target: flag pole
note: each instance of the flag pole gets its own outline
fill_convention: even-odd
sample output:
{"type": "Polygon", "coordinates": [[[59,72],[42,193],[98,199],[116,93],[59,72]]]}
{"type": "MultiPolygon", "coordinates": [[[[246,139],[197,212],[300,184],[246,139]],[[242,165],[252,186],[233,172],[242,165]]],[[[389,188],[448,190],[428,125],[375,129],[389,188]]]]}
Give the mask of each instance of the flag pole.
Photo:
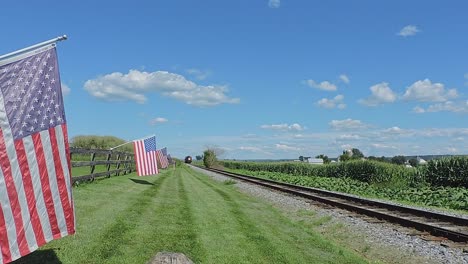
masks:
{"type": "Polygon", "coordinates": [[[114,147],[111,147],[110,150],[114,150],[116,148],[123,146],[132,142],[134,141],[128,141],[124,143],[114,147]]]}
{"type": "Polygon", "coordinates": [[[143,140],[156,135],[153,135],[155,134],[148,136],[147,136],[143,138],[132,140],[126,142],[117,146],[109,148],[111,149],[109,150],[114,150],[114,149],[125,145],[138,140],[143,140]]]}
{"type": "Polygon", "coordinates": [[[33,45],[29,47],[18,50],[4,55],[0,56],[0,60],[19,54],[32,50],[37,48],[51,44],[60,41],[65,40],[67,39],[67,35],[63,35],[56,38],[46,41],[33,45]]]}

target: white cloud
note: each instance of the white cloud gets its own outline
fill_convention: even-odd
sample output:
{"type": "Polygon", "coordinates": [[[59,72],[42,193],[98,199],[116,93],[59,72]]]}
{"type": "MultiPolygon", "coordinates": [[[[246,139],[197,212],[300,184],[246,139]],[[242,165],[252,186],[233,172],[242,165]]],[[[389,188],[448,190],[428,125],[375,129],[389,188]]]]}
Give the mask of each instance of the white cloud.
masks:
{"type": "Polygon", "coordinates": [[[244,138],[250,139],[254,138],[258,138],[258,136],[257,135],[252,133],[249,133],[242,136],[244,138]]]}
{"type": "Polygon", "coordinates": [[[301,148],[285,145],[287,144],[275,144],[276,149],[282,150],[285,151],[299,151],[300,149],[301,148]]]}
{"type": "Polygon", "coordinates": [[[153,125],[155,125],[159,123],[163,123],[168,122],[168,119],[162,117],[159,117],[155,118],[151,120],[150,119],[150,124],[153,125]]]}
{"type": "Polygon", "coordinates": [[[386,129],[378,130],[373,131],[369,136],[375,139],[383,140],[387,140],[391,138],[412,138],[416,139],[427,138],[433,138],[437,137],[453,139],[459,137],[464,137],[468,135],[468,128],[428,128],[408,129],[404,129],[397,127],[394,127],[386,129]]]}
{"type": "Polygon", "coordinates": [[[256,153],[260,153],[271,154],[271,153],[265,151],[261,148],[252,146],[241,146],[237,149],[244,151],[252,152],[256,153]]]}
{"type": "Polygon", "coordinates": [[[184,76],[166,71],[147,72],[143,72],[136,70],[130,70],[128,74],[117,72],[98,77],[98,78],[86,81],[84,87],[90,94],[100,99],[109,101],[124,100],[131,100],[140,103],[144,103],[148,100],[144,93],[153,92],[159,92],[166,96],[171,97],[189,104],[197,106],[212,106],[224,103],[228,103],[232,104],[241,102],[239,98],[231,98],[226,95],[228,91],[227,87],[215,85],[206,86],[200,85],[186,79],[184,76]]]}
{"type": "Polygon", "coordinates": [[[269,0],[268,5],[271,8],[279,8],[280,6],[280,0],[269,0]]]}
{"type": "Polygon", "coordinates": [[[186,70],[187,73],[195,77],[196,79],[200,80],[204,80],[212,73],[209,71],[205,71],[193,68],[186,70]]]}
{"type": "Polygon", "coordinates": [[[396,95],[385,81],[381,83],[377,84],[370,87],[371,93],[372,93],[368,98],[359,100],[359,103],[369,106],[376,106],[380,105],[384,103],[391,103],[395,101],[397,97],[396,95]]]}
{"type": "Polygon", "coordinates": [[[271,125],[263,125],[260,127],[264,129],[281,130],[288,130],[288,124],[273,124],[271,125]]]}
{"type": "Polygon", "coordinates": [[[361,136],[353,134],[342,134],[344,135],[340,135],[337,139],[341,141],[359,140],[362,139],[361,136]]]}
{"type": "Polygon", "coordinates": [[[289,130],[296,131],[302,131],[303,129],[304,128],[300,125],[296,123],[293,124],[289,126],[289,130]]]}
{"type": "Polygon", "coordinates": [[[61,87],[63,96],[65,96],[69,94],[70,94],[71,90],[68,85],[67,85],[63,83],[61,83],[61,87]]]}
{"type": "Polygon", "coordinates": [[[263,146],[259,147],[255,146],[241,146],[237,148],[236,148],[239,152],[245,154],[249,155],[250,154],[257,154],[263,156],[265,155],[272,156],[275,154],[271,152],[266,149],[272,149],[272,147],[267,147],[263,146]]]}
{"type": "Polygon", "coordinates": [[[343,95],[338,95],[331,99],[323,98],[318,101],[317,102],[316,104],[320,107],[324,108],[331,109],[335,108],[342,109],[346,108],[346,104],[343,103],[344,97],[343,95]]]}
{"type": "Polygon", "coordinates": [[[343,130],[360,129],[367,128],[368,126],[359,120],[355,120],[351,119],[347,118],[349,119],[341,120],[332,120],[329,124],[332,129],[339,130],[343,130]]]}
{"type": "Polygon", "coordinates": [[[373,147],[379,149],[398,149],[394,146],[386,145],[378,143],[374,143],[370,145],[373,147]]]}
{"type": "Polygon", "coordinates": [[[459,113],[468,113],[468,100],[464,102],[463,101],[459,102],[447,101],[443,103],[439,103],[435,104],[429,106],[426,111],[429,112],[438,112],[445,111],[459,113]]]}
{"type": "Polygon", "coordinates": [[[446,148],[447,152],[452,153],[457,153],[458,151],[458,149],[454,147],[448,147],[446,148]]]}
{"type": "Polygon", "coordinates": [[[400,36],[406,37],[408,36],[412,36],[421,31],[416,27],[418,26],[412,25],[408,25],[403,28],[402,28],[398,34],[400,36]]]}
{"type": "Polygon", "coordinates": [[[468,100],[466,101],[460,101],[456,102],[452,101],[446,101],[446,102],[429,105],[427,109],[417,106],[413,108],[413,112],[421,114],[421,113],[438,112],[447,111],[445,112],[464,113],[468,113],[468,100]]]}
{"type": "Polygon", "coordinates": [[[344,74],[341,74],[339,77],[340,80],[345,83],[348,84],[350,83],[350,80],[348,76],[344,74]]]}
{"type": "Polygon", "coordinates": [[[452,89],[446,90],[443,83],[433,83],[428,79],[424,79],[426,80],[421,80],[417,81],[407,88],[406,92],[403,96],[403,99],[408,100],[413,100],[425,102],[444,102],[454,98],[458,97],[456,89],[452,89]]]}
{"type": "Polygon", "coordinates": [[[429,129],[417,130],[416,129],[415,134],[420,136],[433,138],[431,137],[446,137],[453,138],[463,136],[467,136],[468,134],[468,128],[427,128],[429,129]]]}
{"type": "Polygon", "coordinates": [[[237,149],[245,153],[246,152],[248,152],[258,154],[271,156],[275,154],[271,152],[266,149],[271,149],[271,147],[265,147],[247,146],[241,146],[237,149]]]}
{"type": "Polygon", "coordinates": [[[391,136],[406,137],[414,135],[415,131],[413,130],[403,129],[397,126],[395,126],[384,130],[380,132],[380,137],[385,136],[391,136]]]}
{"type": "Polygon", "coordinates": [[[396,126],[389,128],[383,131],[390,134],[402,134],[404,130],[396,126]]]}
{"type": "Polygon", "coordinates": [[[425,109],[419,106],[417,106],[413,108],[413,112],[416,113],[421,114],[419,113],[424,113],[426,112],[425,109]]]}
{"type": "Polygon", "coordinates": [[[325,81],[318,83],[311,79],[304,82],[310,87],[326,91],[335,91],[337,90],[337,86],[335,84],[328,82],[330,81],[325,81]]]}
{"type": "Polygon", "coordinates": [[[301,131],[305,129],[299,124],[295,123],[290,125],[285,123],[283,124],[278,124],[266,125],[262,125],[261,128],[266,129],[276,130],[283,131],[301,131]]]}

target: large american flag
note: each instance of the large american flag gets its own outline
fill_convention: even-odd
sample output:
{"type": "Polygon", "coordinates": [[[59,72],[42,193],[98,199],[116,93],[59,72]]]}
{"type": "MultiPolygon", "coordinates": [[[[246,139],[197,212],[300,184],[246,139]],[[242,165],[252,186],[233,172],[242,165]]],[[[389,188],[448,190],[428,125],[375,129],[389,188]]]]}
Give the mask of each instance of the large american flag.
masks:
{"type": "Polygon", "coordinates": [[[68,138],[55,44],[0,61],[0,206],[0,247],[1,251],[0,262],[8,263],[30,253],[51,240],[75,233],[75,219],[72,192],[68,138]]]}
{"type": "Polygon", "coordinates": [[[155,136],[153,136],[148,138],[134,141],[135,160],[136,164],[137,172],[138,176],[142,176],[149,175],[158,174],[158,170],[156,158],[156,140],[155,136]]]}

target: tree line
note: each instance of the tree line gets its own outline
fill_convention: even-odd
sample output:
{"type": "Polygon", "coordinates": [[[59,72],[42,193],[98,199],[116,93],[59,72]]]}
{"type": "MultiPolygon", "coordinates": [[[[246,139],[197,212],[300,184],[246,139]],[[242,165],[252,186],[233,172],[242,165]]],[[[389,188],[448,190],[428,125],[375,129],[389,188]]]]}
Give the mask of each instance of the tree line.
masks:
{"type": "MultiPolygon", "coordinates": [[[[108,136],[86,135],[80,135],[73,137],[70,141],[70,146],[73,147],[91,149],[109,149],[115,147],[119,145],[127,142],[126,140],[113,136],[108,136]]],[[[130,143],[120,147],[116,149],[116,151],[133,152],[133,145],[130,143]]]]}

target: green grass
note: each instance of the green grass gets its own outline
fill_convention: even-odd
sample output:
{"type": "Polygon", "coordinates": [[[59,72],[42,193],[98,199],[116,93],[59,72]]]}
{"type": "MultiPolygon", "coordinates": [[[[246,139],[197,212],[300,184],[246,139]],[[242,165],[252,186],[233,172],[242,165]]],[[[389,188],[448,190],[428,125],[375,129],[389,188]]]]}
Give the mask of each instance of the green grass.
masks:
{"type": "MultiPolygon", "coordinates": [[[[183,252],[196,263],[367,263],[367,260],[352,251],[327,240],[312,228],[309,222],[298,222],[282,211],[263,201],[244,194],[238,191],[235,185],[214,181],[209,177],[183,166],[175,169],[166,170],[157,176],[137,177],[133,174],[106,179],[74,188],[77,228],[76,235],[53,241],[31,254],[21,259],[15,263],[145,263],[159,251],[183,252]]],[[[312,223],[313,226],[329,220],[321,218],[320,222],[312,223]]]]}
{"type": "MultiPolygon", "coordinates": [[[[72,167],[72,176],[75,177],[79,176],[86,175],[90,174],[91,170],[89,166],[85,166],[87,167],[72,167]]],[[[103,165],[99,165],[95,167],[95,172],[101,172],[106,170],[106,167],[103,165]]]]}

